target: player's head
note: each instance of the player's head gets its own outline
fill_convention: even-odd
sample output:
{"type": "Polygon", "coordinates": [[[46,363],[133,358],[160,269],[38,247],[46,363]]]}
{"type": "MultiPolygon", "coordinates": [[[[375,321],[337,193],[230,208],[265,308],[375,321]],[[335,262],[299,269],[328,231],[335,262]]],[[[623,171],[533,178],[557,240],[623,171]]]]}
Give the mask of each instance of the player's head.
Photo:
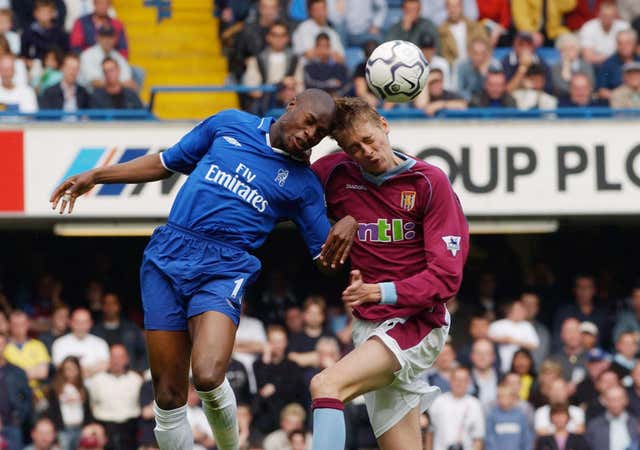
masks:
{"type": "Polygon", "coordinates": [[[372,174],[381,174],[393,167],[393,154],[388,137],[389,127],[387,121],[371,106],[364,100],[360,98],[347,97],[336,99],[336,115],[332,132],[333,137],[344,151],[366,171],[372,174]]]}
{"type": "Polygon", "coordinates": [[[287,104],[286,111],[273,126],[276,127],[275,134],[272,128],[271,144],[275,147],[280,148],[291,154],[301,156],[327,136],[335,115],[335,102],[329,94],[319,89],[308,89],[298,95],[287,104]]]}

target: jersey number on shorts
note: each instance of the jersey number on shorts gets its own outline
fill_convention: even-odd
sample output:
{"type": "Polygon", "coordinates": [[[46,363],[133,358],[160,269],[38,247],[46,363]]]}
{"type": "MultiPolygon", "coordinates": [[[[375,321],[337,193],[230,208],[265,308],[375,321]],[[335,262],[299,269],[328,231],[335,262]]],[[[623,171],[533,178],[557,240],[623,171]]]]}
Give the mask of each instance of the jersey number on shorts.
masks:
{"type": "Polygon", "coordinates": [[[236,297],[239,292],[241,287],[245,280],[244,278],[240,278],[234,281],[235,286],[231,294],[232,299],[233,298],[237,298],[236,297]]]}

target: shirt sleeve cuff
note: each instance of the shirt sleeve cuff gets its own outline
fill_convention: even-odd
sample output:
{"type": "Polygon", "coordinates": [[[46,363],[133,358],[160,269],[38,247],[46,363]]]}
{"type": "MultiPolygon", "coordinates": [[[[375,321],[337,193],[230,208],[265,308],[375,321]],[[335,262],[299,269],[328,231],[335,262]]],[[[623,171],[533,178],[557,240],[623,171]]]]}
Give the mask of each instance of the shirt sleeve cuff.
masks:
{"type": "Polygon", "coordinates": [[[159,154],[161,163],[166,170],[171,171],[169,172],[177,173],[177,171],[172,169],[169,167],[167,165],[164,158],[163,152],[160,152],[159,154]]]}
{"type": "Polygon", "coordinates": [[[397,294],[395,284],[392,282],[384,282],[382,283],[378,283],[381,293],[381,304],[394,305],[397,303],[397,294]]]}

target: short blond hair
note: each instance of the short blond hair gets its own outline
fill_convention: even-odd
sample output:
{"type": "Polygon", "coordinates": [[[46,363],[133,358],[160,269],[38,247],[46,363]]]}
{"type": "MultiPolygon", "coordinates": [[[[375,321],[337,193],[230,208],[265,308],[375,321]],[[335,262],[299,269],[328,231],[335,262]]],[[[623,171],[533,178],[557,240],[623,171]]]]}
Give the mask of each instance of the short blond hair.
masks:
{"type": "Polygon", "coordinates": [[[296,403],[290,403],[285,406],[281,411],[280,416],[281,420],[287,416],[292,416],[300,418],[303,423],[306,419],[306,413],[304,409],[300,404],[296,403]]]}
{"type": "Polygon", "coordinates": [[[341,136],[352,131],[355,125],[364,121],[376,124],[380,123],[381,116],[376,109],[367,103],[364,99],[356,97],[344,97],[335,99],[335,114],[331,132],[331,137],[339,142],[341,136]]]}

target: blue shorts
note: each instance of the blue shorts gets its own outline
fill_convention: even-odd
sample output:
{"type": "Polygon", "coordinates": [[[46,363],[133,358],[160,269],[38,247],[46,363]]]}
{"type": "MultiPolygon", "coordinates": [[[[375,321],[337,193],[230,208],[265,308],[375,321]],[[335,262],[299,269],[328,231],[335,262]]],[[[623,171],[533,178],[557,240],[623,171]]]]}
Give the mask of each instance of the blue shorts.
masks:
{"type": "Polygon", "coordinates": [[[156,228],[144,252],[140,275],[145,330],[187,331],[187,320],[192,317],[207,311],[216,311],[228,315],[238,326],[242,299],[245,288],[255,280],[260,270],[260,261],[254,256],[243,250],[172,224],[156,228]]]}

